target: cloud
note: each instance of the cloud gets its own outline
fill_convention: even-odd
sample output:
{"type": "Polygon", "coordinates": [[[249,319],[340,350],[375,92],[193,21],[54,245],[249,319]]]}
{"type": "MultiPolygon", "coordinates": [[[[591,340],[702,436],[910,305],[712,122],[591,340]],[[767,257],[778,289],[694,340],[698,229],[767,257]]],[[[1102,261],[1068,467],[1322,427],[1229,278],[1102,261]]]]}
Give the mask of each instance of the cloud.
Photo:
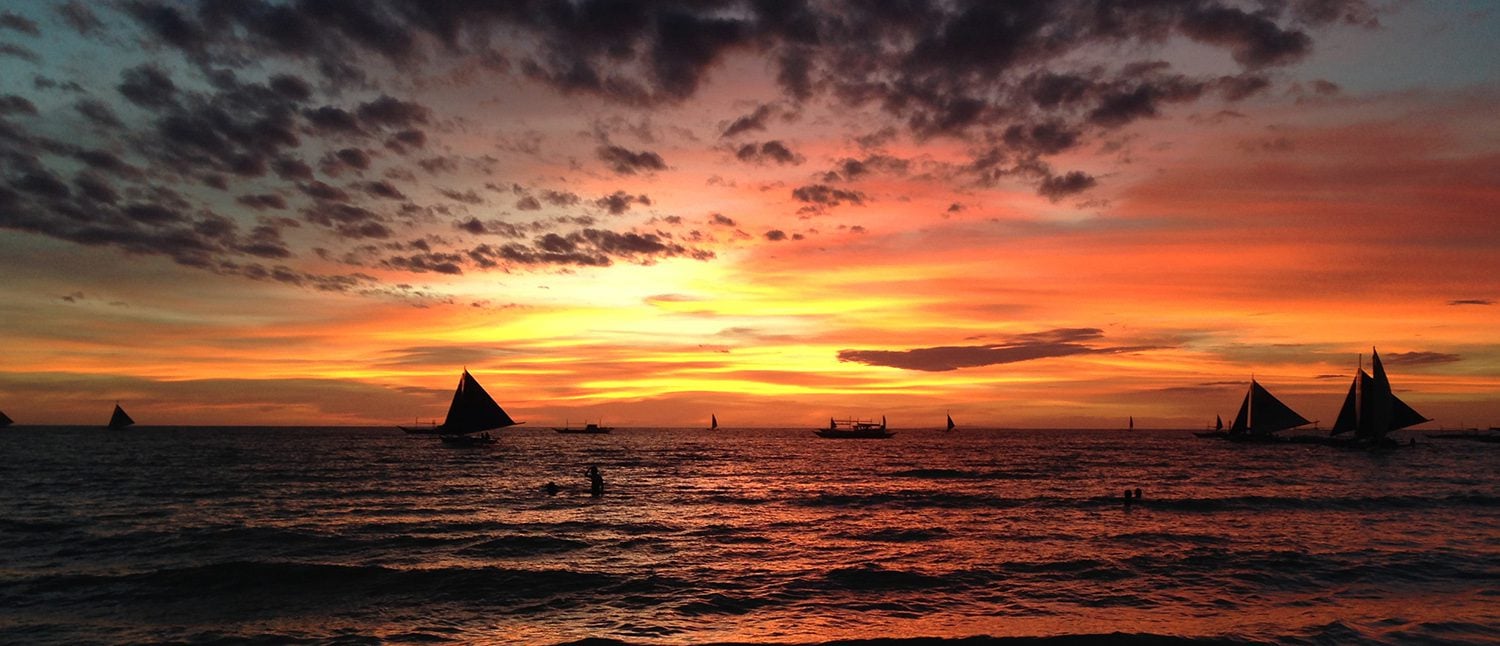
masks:
{"type": "Polygon", "coordinates": [[[1146,348],[1100,347],[1092,344],[1103,339],[1102,331],[1095,328],[1063,328],[1013,336],[1003,343],[965,346],[944,346],[895,351],[885,350],[842,350],[837,354],[840,361],[931,372],[1004,364],[1048,358],[1101,353],[1111,353],[1140,350],[1146,348]]]}
{"type": "Polygon", "coordinates": [[[1474,305],[1485,306],[1492,305],[1493,301],[1486,299],[1457,299],[1447,302],[1451,306],[1474,305]]]}
{"type": "Polygon", "coordinates": [[[1097,181],[1094,177],[1079,171],[1072,171],[1063,175],[1049,176],[1042,181],[1038,188],[1038,193],[1054,202],[1068,196],[1082,192],[1096,185],[1097,181]]]}
{"type": "Polygon", "coordinates": [[[664,171],[667,167],[661,156],[654,152],[648,151],[632,151],[619,146],[611,145],[598,147],[596,152],[598,159],[604,162],[617,174],[634,174],[638,172],[664,171]]]}
{"type": "Polygon", "coordinates": [[[611,194],[601,197],[594,201],[595,206],[606,209],[611,215],[620,215],[626,213],[632,205],[639,204],[648,206],[653,203],[647,195],[629,195],[620,189],[611,194]]]}
{"type": "Polygon", "coordinates": [[[836,207],[846,202],[855,205],[863,205],[867,198],[865,194],[859,191],[840,189],[821,184],[815,184],[798,187],[792,191],[792,197],[796,200],[820,207],[836,207]]]}
{"type": "Polygon", "coordinates": [[[1383,359],[1385,363],[1401,366],[1415,366],[1445,364],[1461,361],[1462,357],[1456,354],[1424,351],[1403,352],[1395,352],[1386,354],[1383,359]]]}
{"type": "Polygon", "coordinates": [[[0,13],[0,29],[10,29],[31,36],[39,36],[40,32],[36,22],[12,12],[6,11],[0,13]]]}
{"type": "Polygon", "coordinates": [[[782,165],[796,165],[802,163],[803,157],[793,152],[780,141],[772,140],[760,144],[748,143],[741,146],[735,153],[737,160],[755,163],[773,162],[782,165]]]}

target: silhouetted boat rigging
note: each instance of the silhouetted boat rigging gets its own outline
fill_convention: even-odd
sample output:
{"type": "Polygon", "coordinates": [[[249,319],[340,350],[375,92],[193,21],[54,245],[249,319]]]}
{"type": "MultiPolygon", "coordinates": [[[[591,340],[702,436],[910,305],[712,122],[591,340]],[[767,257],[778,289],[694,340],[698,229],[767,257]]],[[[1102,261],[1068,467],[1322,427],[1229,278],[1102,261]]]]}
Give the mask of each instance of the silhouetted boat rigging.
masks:
{"type": "Polygon", "coordinates": [[[1274,433],[1312,423],[1288,407],[1252,378],[1250,386],[1226,437],[1234,441],[1261,442],[1281,440],[1274,433]]]}
{"type": "Polygon", "coordinates": [[[951,413],[948,413],[946,421],[946,430],[951,432],[951,431],[955,430],[956,426],[954,422],[951,417],[951,413]]]}
{"type": "Polygon", "coordinates": [[[6,415],[2,412],[0,412],[0,428],[8,427],[13,424],[13,420],[6,415]]]}
{"type": "Polygon", "coordinates": [[[1223,429],[1223,424],[1221,416],[1216,415],[1214,431],[1198,432],[1193,433],[1198,437],[1207,438],[1224,437],[1228,434],[1223,429]]]}
{"type": "Polygon", "coordinates": [[[1128,424],[1127,429],[1132,431],[1134,427],[1133,416],[1128,417],[1128,424]]]}
{"type": "Polygon", "coordinates": [[[719,426],[718,421],[717,423],[716,415],[711,414],[711,422],[710,426],[708,430],[716,430],[719,426]]]}
{"type": "Polygon", "coordinates": [[[135,424],[135,421],[116,403],[110,420],[107,426],[110,429],[121,429],[135,424]]]}
{"type": "Polygon", "coordinates": [[[609,434],[613,429],[613,427],[605,427],[595,423],[586,423],[584,427],[578,428],[574,428],[565,423],[565,427],[561,428],[554,427],[554,431],[561,434],[609,434]]]}
{"type": "Polygon", "coordinates": [[[429,429],[422,428],[398,427],[409,433],[430,434],[439,434],[446,445],[465,446],[495,443],[487,431],[518,424],[502,409],[465,368],[457,386],[443,423],[429,429]]]}
{"type": "Polygon", "coordinates": [[[1390,442],[1386,436],[1393,431],[1429,421],[1397,397],[1393,392],[1377,352],[1372,347],[1372,364],[1373,376],[1365,372],[1361,362],[1330,435],[1335,436],[1352,431],[1356,442],[1374,444],[1390,442]]]}
{"type": "Polygon", "coordinates": [[[849,420],[837,421],[831,418],[829,427],[814,432],[820,437],[834,439],[881,439],[891,437],[893,434],[886,430],[886,420],[883,415],[879,425],[871,421],[849,420]],[[845,428],[839,428],[841,423],[845,428]]]}

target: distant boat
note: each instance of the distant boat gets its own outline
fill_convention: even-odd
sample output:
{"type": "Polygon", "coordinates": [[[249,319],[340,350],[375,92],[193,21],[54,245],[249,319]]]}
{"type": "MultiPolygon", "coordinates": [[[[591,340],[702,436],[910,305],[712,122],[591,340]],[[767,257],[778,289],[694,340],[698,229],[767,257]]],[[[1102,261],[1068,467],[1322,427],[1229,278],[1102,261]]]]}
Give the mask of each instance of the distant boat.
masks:
{"type": "Polygon", "coordinates": [[[1491,427],[1488,432],[1479,431],[1478,429],[1471,429],[1467,431],[1453,432],[1426,433],[1425,437],[1436,439],[1453,439],[1473,441],[1487,443],[1500,443],[1500,433],[1496,433],[1500,428],[1491,427]]]}
{"type": "Polygon", "coordinates": [[[872,421],[845,420],[841,422],[830,418],[829,428],[814,431],[820,437],[834,439],[881,439],[891,437],[893,434],[886,430],[886,420],[884,416],[878,425],[872,421]],[[839,428],[842,422],[844,428],[839,428]]]}
{"type": "Polygon", "coordinates": [[[1199,432],[1194,433],[1197,437],[1210,438],[1224,437],[1228,434],[1223,430],[1223,424],[1221,416],[1216,415],[1216,421],[1213,431],[1199,432]]]}
{"type": "Polygon", "coordinates": [[[135,422],[121,407],[118,403],[116,403],[110,420],[106,428],[117,430],[133,425],[135,422]]]}
{"type": "Polygon", "coordinates": [[[446,445],[464,446],[495,443],[487,431],[518,424],[502,409],[465,368],[456,389],[444,422],[428,430],[423,428],[398,427],[409,433],[438,434],[446,445]]]}
{"type": "Polygon", "coordinates": [[[1229,430],[1227,436],[1230,440],[1253,442],[1278,441],[1277,432],[1312,423],[1283,403],[1252,378],[1249,389],[1229,430]]]}
{"type": "Polygon", "coordinates": [[[951,413],[947,415],[946,426],[946,430],[951,432],[951,431],[955,430],[956,426],[954,422],[951,417],[951,413]]]}
{"type": "Polygon", "coordinates": [[[0,412],[0,428],[8,427],[13,424],[13,420],[6,415],[2,412],[0,412]]]}
{"type": "Polygon", "coordinates": [[[719,426],[718,421],[717,423],[716,415],[711,414],[711,422],[710,426],[708,430],[716,430],[719,426]]]}
{"type": "Polygon", "coordinates": [[[1128,417],[1128,430],[1133,430],[1134,426],[1133,420],[1133,416],[1128,417]]]}
{"type": "Polygon", "coordinates": [[[578,428],[574,428],[567,424],[562,428],[553,427],[555,432],[563,434],[609,434],[613,429],[613,427],[606,427],[593,423],[586,423],[584,427],[578,428]]]}
{"type": "Polygon", "coordinates": [[[1357,442],[1382,443],[1390,432],[1425,422],[1430,421],[1405,403],[1393,393],[1379,356],[1372,348],[1372,364],[1373,376],[1365,372],[1361,363],[1330,434],[1335,436],[1352,431],[1357,442]]]}

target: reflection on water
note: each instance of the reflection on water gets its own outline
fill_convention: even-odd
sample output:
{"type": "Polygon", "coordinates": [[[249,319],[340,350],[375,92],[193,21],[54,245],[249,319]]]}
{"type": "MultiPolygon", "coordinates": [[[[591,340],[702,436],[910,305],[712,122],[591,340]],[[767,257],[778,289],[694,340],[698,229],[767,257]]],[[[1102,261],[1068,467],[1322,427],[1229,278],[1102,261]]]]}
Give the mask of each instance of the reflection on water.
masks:
{"type": "Polygon", "coordinates": [[[456,449],[389,429],[17,429],[0,433],[0,642],[224,640],[561,642],[595,635],[635,642],[802,642],[887,636],[1056,635],[1126,633],[1281,641],[1414,640],[1485,643],[1500,640],[1500,449],[1436,443],[1384,455],[1310,446],[1245,446],[1196,439],[1187,433],[1047,431],[903,432],[880,442],[819,440],[807,430],[701,431],[622,428],[607,436],[561,436],[542,429],[509,430],[494,448],[456,449]],[[599,464],[608,483],[604,498],[591,499],[584,469],[599,464]],[[1145,499],[1127,509],[1119,498],[1125,487],[1142,487],[1145,499]]]}

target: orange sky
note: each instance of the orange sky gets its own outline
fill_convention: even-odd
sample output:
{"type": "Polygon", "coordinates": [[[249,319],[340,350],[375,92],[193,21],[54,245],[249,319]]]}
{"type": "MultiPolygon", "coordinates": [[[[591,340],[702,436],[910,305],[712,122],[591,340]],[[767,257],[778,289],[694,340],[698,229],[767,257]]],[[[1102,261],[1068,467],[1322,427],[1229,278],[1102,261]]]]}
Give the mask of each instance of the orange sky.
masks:
{"type": "Polygon", "coordinates": [[[450,48],[409,24],[420,55],[352,57],[364,83],[335,83],[314,53],[233,59],[258,45],[242,32],[207,34],[197,48],[184,48],[143,16],[107,14],[99,26],[121,37],[102,41],[45,4],[15,14],[36,27],[0,32],[30,56],[0,57],[0,136],[11,131],[0,192],[1,409],[20,423],[102,424],[116,399],[142,424],[392,424],[441,416],[464,366],[518,419],[541,425],[600,418],[612,425],[703,426],[712,412],[724,427],[817,425],[830,416],[888,417],[894,427],[937,427],[949,410],[961,426],[1050,427],[1200,427],[1233,414],[1251,374],[1306,417],[1330,425],[1360,356],[1377,345],[1399,395],[1438,426],[1500,425],[1500,226],[1500,142],[1493,6],[1373,7],[1350,1],[1345,21],[1276,14],[1278,29],[1307,34],[1307,48],[1264,53],[1231,23],[1211,33],[1192,16],[1157,16],[1171,33],[1025,53],[966,72],[970,52],[943,48],[955,61],[912,78],[983,97],[992,111],[959,128],[923,130],[938,111],[899,105],[896,79],[925,58],[879,73],[881,99],[851,101],[855,62],[833,44],[799,45],[776,30],[694,59],[662,31],[637,34],[640,59],[579,59],[655,94],[631,98],[550,78],[544,42],[554,34],[517,17],[473,26],[506,62],[489,66],[473,32],[450,48]],[[1089,104],[1060,112],[1012,98],[1045,71],[1091,79],[1089,104]],[[233,129],[206,118],[212,106],[288,119],[297,145],[235,140],[233,129]],[[1187,99],[1161,99],[1121,122],[1100,116],[1118,87],[1165,88],[1192,82],[1207,88],[1187,99]],[[250,156],[279,145],[264,167],[190,146],[187,123],[199,125],[250,156]],[[777,74],[787,52],[812,52],[813,91],[799,98],[777,74]],[[1011,126],[1071,128],[1075,139],[1057,149],[1004,138],[1011,126]],[[310,92],[290,108],[262,96],[283,75],[303,78],[310,92]],[[169,103],[129,92],[145,68],[170,77],[169,103]],[[1222,89],[1227,79],[1263,78],[1267,86],[1241,98],[1222,89]],[[681,54],[696,75],[686,89],[662,52],[681,54]],[[357,126],[320,122],[319,106],[344,109],[357,126]],[[107,150],[126,167],[102,165],[81,150],[107,150]],[[114,187],[115,201],[94,199],[92,178],[114,187]],[[381,113],[378,97],[394,97],[411,110],[381,113]],[[208,71],[229,67],[238,80],[211,84],[208,71]],[[90,100],[107,107],[117,125],[80,106],[90,100]],[[550,253],[566,248],[595,259],[581,264],[550,253]],[[286,159],[302,160],[309,174],[284,173],[286,159]],[[1004,150],[1005,164],[984,166],[987,151],[1004,150]],[[1073,172],[1091,181],[1054,192],[1073,172]],[[87,65],[115,47],[106,70],[87,65]],[[734,130],[760,109],[759,127],[734,130]]]}

